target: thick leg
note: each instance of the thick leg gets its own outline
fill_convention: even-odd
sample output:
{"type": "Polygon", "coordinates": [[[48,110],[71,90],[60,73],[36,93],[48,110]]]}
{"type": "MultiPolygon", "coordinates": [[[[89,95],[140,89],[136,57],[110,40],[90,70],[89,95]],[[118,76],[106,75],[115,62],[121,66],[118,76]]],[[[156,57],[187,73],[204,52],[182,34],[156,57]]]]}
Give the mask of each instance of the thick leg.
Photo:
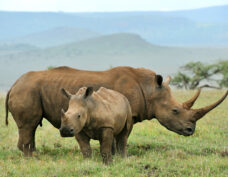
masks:
{"type": "Polygon", "coordinates": [[[115,155],[116,149],[116,140],[114,136],[112,146],[112,155],[115,155]]]}
{"type": "Polygon", "coordinates": [[[91,151],[90,143],[90,139],[85,133],[81,131],[81,132],[76,135],[75,134],[76,139],[78,142],[82,153],[84,158],[86,158],[91,157],[92,149],[91,151]]]}
{"type": "Polygon", "coordinates": [[[28,82],[25,81],[21,82],[17,82],[17,84],[16,85],[12,87],[9,97],[8,103],[9,109],[17,125],[19,134],[18,144],[17,145],[19,149],[23,152],[25,156],[31,156],[33,151],[35,150],[35,133],[36,129],[40,122],[42,118],[42,111],[40,94],[39,90],[34,87],[28,87],[27,83],[28,82]]]}
{"type": "Polygon", "coordinates": [[[129,138],[125,135],[120,134],[119,136],[118,134],[117,141],[117,152],[120,153],[123,158],[127,156],[127,147],[126,149],[127,143],[127,138],[129,138]]]}
{"type": "Polygon", "coordinates": [[[32,152],[35,151],[35,135],[36,127],[34,128],[29,127],[27,126],[28,127],[19,128],[19,136],[18,145],[17,145],[19,149],[23,152],[24,152],[25,157],[26,156],[32,156],[32,152]]]}
{"type": "Polygon", "coordinates": [[[114,138],[113,133],[113,129],[109,128],[103,128],[101,133],[100,144],[101,145],[100,148],[101,155],[103,159],[103,162],[106,164],[110,164],[112,161],[112,152],[113,136],[114,138]]]}
{"type": "Polygon", "coordinates": [[[117,141],[116,144],[118,153],[120,153],[123,158],[127,156],[127,141],[133,126],[133,125],[130,121],[130,124],[128,124],[127,125],[128,121],[125,126],[121,133],[118,136],[117,134],[116,141],[117,141]]]}
{"type": "Polygon", "coordinates": [[[25,114],[13,114],[13,117],[18,127],[19,137],[17,147],[23,152],[25,156],[32,156],[32,152],[36,150],[35,145],[35,133],[36,129],[38,126],[41,119],[41,115],[36,115],[34,116],[30,115],[23,113],[25,114]]]}

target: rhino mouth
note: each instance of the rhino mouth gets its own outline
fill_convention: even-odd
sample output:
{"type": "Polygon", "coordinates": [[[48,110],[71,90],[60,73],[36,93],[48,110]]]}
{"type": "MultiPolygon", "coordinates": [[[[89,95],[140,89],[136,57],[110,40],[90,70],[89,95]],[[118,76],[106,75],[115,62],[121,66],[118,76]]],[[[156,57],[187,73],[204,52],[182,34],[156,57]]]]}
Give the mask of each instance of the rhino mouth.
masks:
{"type": "Polygon", "coordinates": [[[185,128],[187,129],[175,130],[170,130],[173,131],[179,134],[179,135],[188,136],[189,136],[193,135],[194,131],[194,129],[190,128],[185,128]]]}
{"type": "Polygon", "coordinates": [[[191,136],[193,133],[182,131],[177,131],[179,132],[175,132],[177,133],[184,136],[191,136]]]}
{"type": "Polygon", "coordinates": [[[73,137],[74,135],[74,130],[73,129],[61,128],[58,130],[60,131],[60,135],[63,137],[73,137]]]}
{"type": "Polygon", "coordinates": [[[195,130],[195,128],[191,128],[179,129],[180,130],[170,128],[166,126],[165,126],[168,130],[172,131],[180,135],[186,136],[190,136],[193,135],[193,134],[195,130]]]}

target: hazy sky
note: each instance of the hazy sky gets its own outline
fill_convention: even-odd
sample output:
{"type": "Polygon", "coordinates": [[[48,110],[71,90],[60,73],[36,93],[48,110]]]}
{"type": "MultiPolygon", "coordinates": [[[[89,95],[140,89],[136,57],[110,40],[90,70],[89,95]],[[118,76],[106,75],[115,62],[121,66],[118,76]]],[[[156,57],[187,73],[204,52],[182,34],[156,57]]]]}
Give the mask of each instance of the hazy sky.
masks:
{"type": "Polygon", "coordinates": [[[228,0],[0,0],[0,10],[13,11],[53,11],[76,12],[84,12],[107,11],[141,11],[156,10],[160,10],[165,11],[170,10],[191,9],[205,7],[220,5],[228,4],[228,0]]]}

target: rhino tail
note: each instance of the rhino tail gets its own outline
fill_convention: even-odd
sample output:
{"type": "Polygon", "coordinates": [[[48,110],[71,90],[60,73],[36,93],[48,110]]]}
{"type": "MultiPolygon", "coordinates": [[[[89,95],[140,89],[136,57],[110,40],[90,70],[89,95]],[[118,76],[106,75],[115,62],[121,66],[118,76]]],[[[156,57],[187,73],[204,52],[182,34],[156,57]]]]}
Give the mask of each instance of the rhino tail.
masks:
{"type": "Polygon", "coordinates": [[[9,90],[6,96],[5,103],[5,112],[6,114],[5,119],[5,123],[8,127],[8,103],[10,91],[9,90]]]}

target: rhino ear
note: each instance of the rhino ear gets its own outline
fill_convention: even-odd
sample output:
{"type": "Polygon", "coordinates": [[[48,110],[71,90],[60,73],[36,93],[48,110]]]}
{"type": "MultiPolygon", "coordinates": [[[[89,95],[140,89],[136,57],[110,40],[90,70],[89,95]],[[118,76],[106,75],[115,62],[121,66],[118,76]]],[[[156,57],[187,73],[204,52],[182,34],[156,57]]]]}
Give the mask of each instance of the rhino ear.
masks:
{"type": "Polygon", "coordinates": [[[87,87],[86,91],[85,92],[84,98],[86,98],[90,96],[91,94],[92,96],[93,91],[93,87],[87,87]]]}
{"type": "Polygon", "coordinates": [[[71,94],[63,88],[62,87],[61,91],[63,95],[65,95],[69,100],[71,98],[72,94],[71,94]]]}
{"type": "Polygon", "coordinates": [[[171,80],[171,76],[167,76],[166,80],[164,82],[165,85],[169,85],[169,84],[171,80]]]}
{"type": "Polygon", "coordinates": [[[163,78],[161,75],[156,75],[155,78],[156,82],[160,88],[162,86],[163,78]]]}

